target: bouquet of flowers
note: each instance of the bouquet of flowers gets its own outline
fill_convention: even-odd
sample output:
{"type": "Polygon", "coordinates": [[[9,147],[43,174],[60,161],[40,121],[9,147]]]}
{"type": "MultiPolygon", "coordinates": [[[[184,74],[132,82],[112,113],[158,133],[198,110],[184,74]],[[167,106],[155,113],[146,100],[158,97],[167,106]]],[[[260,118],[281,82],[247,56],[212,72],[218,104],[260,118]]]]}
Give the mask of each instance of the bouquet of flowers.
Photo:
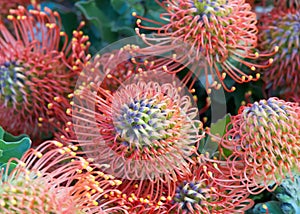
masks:
{"type": "Polygon", "coordinates": [[[34,0],[0,1],[0,194],[0,213],[47,213],[70,214],[76,213],[157,214],[219,214],[244,213],[295,214],[300,213],[299,190],[300,162],[300,49],[300,2],[296,0],[157,0],[153,1],[131,0],[58,0],[54,1],[34,0]]]}

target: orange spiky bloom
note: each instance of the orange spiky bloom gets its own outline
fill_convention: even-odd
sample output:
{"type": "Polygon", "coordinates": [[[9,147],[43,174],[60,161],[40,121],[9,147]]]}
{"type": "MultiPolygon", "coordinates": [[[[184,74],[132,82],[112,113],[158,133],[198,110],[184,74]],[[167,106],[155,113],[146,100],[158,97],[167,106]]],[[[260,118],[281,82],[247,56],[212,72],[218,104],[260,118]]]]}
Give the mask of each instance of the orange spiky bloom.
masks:
{"type": "MultiPolygon", "coordinates": [[[[184,89],[173,76],[163,72],[143,70],[140,65],[132,67],[132,58],[120,60],[111,59],[122,55],[114,53],[108,62],[105,55],[95,57],[96,63],[91,62],[88,73],[83,73],[81,81],[74,93],[72,113],[73,123],[69,123],[75,131],[74,138],[67,139],[64,135],[62,139],[74,143],[83,149],[82,153],[92,158],[98,163],[106,163],[111,165],[109,174],[131,180],[147,179],[153,181],[167,181],[176,180],[178,176],[189,172],[187,165],[192,161],[190,157],[196,150],[197,143],[203,137],[201,133],[202,123],[197,119],[198,113],[191,98],[183,93],[184,89]],[[122,76],[118,79],[114,76],[120,74],[115,70],[124,69],[134,68],[129,72],[136,75],[127,75],[128,70],[123,71],[126,81],[121,82],[122,76]],[[109,87],[113,90],[107,90],[107,77],[116,82],[119,87],[109,87]],[[117,60],[119,64],[109,64],[117,60]],[[98,69],[94,69],[95,64],[98,69]]],[[[119,51],[128,54],[128,50],[123,49],[119,51]]],[[[68,129],[72,136],[72,130],[68,129]]]]}
{"type": "MultiPolygon", "coordinates": [[[[151,70],[153,67],[153,63],[147,60],[144,60],[144,57],[138,54],[139,47],[135,45],[126,45],[118,50],[114,50],[108,53],[101,54],[97,54],[94,58],[86,63],[84,69],[80,74],[82,78],[78,78],[77,87],[81,87],[89,83],[95,82],[105,90],[109,93],[114,93],[125,81],[129,79],[134,75],[142,73],[146,70],[151,70]]],[[[66,143],[70,138],[76,139],[72,124],[71,119],[65,123],[64,128],[55,134],[57,138],[66,143]]],[[[75,93],[71,93],[67,96],[71,104],[73,104],[74,94],[75,93]]],[[[71,106],[67,109],[67,113],[71,116],[71,106]]]]}
{"type": "Polygon", "coordinates": [[[257,45],[257,36],[256,17],[255,13],[251,11],[251,7],[243,0],[212,1],[208,0],[199,1],[197,0],[165,0],[162,2],[155,0],[166,12],[161,14],[161,22],[158,22],[132,14],[138,18],[136,32],[144,41],[149,47],[143,49],[144,53],[161,55],[164,53],[171,55],[163,64],[167,67],[170,72],[179,72],[187,66],[194,66],[195,74],[197,78],[204,76],[207,88],[211,87],[220,88],[220,83],[226,91],[235,91],[234,87],[228,88],[224,82],[225,77],[228,76],[236,82],[241,83],[257,80],[261,76],[255,69],[268,67],[273,62],[271,57],[267,63],[255,64],[253,60],[265,56],[270,56],[277,51],[277,46],[272,53],[260,54],[256,51],[257,45]],[[148,37],[140,33],[140,29],[144,29],[153,31],[156,33],[148,37]],[[197,68],[197,64],[202,64],[201,61],[205,61],[206,66],[197,68]],[[148,22],[147,24],[143,25],[143,21],[148,22]],[[246,69],[241,69],[242,65],[246,69]],[[217,85],[214,81],[218,81],[217,85]]]}
{"type": "Polygon", "coordinates": [[[78,145],[83,148],[84,153],[95,159],[99,163],[111,163],[112,174],[117,176],[135,180],[143,178],[153,180],[174,180],[178,176],[188,172],[187,164],[191,161],[189,157],[195,152],[197,142],[203,137],[198,133],[202,128],[201,122],[196,119],[197,115],[197,109],[191,106],[191,99],[187,96],[181,96],[173,85],[168,83],[162,84],[151,81],[147,83],[144,81],[139,81],[124,86],[113,94],[94,83],[88,87],[76,92],[75,99],[79,99],[73,106],[73,118],[77,121],[73,123],[79,141],[78,145]],[[85,106],[95,104],[94,111],[85,106]],[[95,90],[98,94],[94,94],[95,90]]]}
{"type": "Polygon", "coordinates": [[[192,173],[182,178],[171,184],[169,183],[162,184],[160,188],[153,191],[153,195],[139,195],[139,198],[135,193],[137,188],[142,190],[148,188],[146,181],[143,186],[136,185],[120,189],[126,202],[122,201],[124,207],[131,213],[135,213],[140,214],[144,213],[159,214],[165,214],[169,213],[176,214],[187,213],[185,214],[224,213],[228,214],[235,213],[243,213],[254,204],[252,200],[247,198],[250,194],[247,190],[246,186],[239,181],[232,178],[230,168],[227,167],[227,162],[211,159],[205,155],[201,155],[198,160],[196,165],[190,165],[192,173]]]}
{"type": "Polygon", "coordinates": [[[226,133],[221,141],[221,145],[233,152],[228,158],[232,173],[237,174],[236,179],[241,180],[246,184],[249,191],[253,194],[258,194],[264,190],[273,191],[286,176],[294,177],[291,173],[299,171],[300,167],[299,153],[300,143],[300,136],[299,132],[300,126],[299,120],[300,116],[300,108],[298,103],[288,102],[275,98],[270,98],[267,100],[263,100],[241,107],[238,115],[232,116],[231,121],[228,125],[226,133]]]}
{"type": "Polygon", "coordinates": [[[265,86],[271,93],[274,91],[278,91],[283,98],[287,93],[299,90],[298,84],[300,80],[300,57],[298,53],[300,50],[299,38],[300,28],[300,12],[294,9],[283,10],[280,8],[275,9],[261,17],[259,28],[259,40],[261,49],[268,49],[277,46],[279,47],[279,51],[274,55],[274,61],[271,67],[265,71],[263,79],[264,79],[266,86],[265,86]]]}
{"type": "MultiPolygon", "coordinates": [[[[59,128],[69,119],[65,112],[69,105],[68,100],[64,97],[73,91],[76,82],[78,74],[90,56],[85,54],[89,46],[88,37],[83,35],[82,31],[74,31],[72,42],[68,43],[67,35],[62,31],[60,17],[57,12],[53,12],[49,8],[45,8],[44,12],[37,10],[28,10],[21,6],[16,9],[11,9],[10,13],[7,17],[13,27],[11,32],[4,23],[0,22],[0,109],[0,124],[9,132],[16,135],[23,133],[30,135],[34,142],[41,137],[43,133],[48,134],[59,128]],[[9,120],[6,115],[10,115],[9,120]],[[62,46],[60,49],[60,42],[62,46]]],[[[80,28],[85,24],[81,23],[80,28]]]]}
{"type": "Polygon", "coordinates": [[[55,213],[62,214],[85,213],[119,213],[123,209],[120,207],[112,207],[110,203],[117,203],[119,199],[109,201],[107,195],[119,191],[113,190],[114,186],[119,185],[121,181],[114,179],[113,176],[108,175],[98,170],[97,166],[80,157],[76,156],[77,147],[71,146],[67,147],[63,147],[61,143],[56,141],[46,141],[35,149],[32,149],[25,153],[21,160],[13,158],[7,164],[6,169],[1,171],[0,188],[1,192],[0,199],[0,209],[1,213],[55,213]],[[11,171],[10,167],[10,163],[18,163],[17,167],[11,171]]]}

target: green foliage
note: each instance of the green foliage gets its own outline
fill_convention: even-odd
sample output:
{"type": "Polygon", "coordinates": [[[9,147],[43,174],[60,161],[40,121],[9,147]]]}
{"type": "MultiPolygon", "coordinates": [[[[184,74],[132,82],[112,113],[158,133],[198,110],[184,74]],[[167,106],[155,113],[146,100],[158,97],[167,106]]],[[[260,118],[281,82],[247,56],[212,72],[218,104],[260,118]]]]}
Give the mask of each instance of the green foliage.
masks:
{"type": "MultiPolygon", "coordinates": [[[[300,213],[300,196],[299,192],[300,188],[300,176],[298,175],[294,177],[294,181],[293,181],[289,178],[283,180],[282,182],[276,189],[272,194],[268,201],[267,201],[263,203],[257,203],[254,207],[254,208],[246,212],[249,214],[259,214],[266,213],[267,209],[269,214],[296,214],[300,213]]],[[[262,199],[263,198],[265,193],[260,195],[259,195],[262,199]]]]}
{"type": "Polygon", "coordinates": [[[283,214],[280,207],[280,202],[276,201],[270,201],[266,203],[262,203],[256,204],[251,212],[249,212],[247,213],[260,214],[266,213],[271,214],[283,214]]]}
{"type": "MultiPolygon", "coordinates": [[[[5,168],[7,163],[8,162],[10,158],[14,157],[20,159],[26,151],[30,148],[31,144],[31,142],[30,138],[26,135],[24,135],[14,136],[4,131],[4,130],[1,126],[0,129],[0,166],[1,168],[5,168]]],[[[10,166],[10,170],[16,166],[13,162],[10,166]]]]}
{"type": "Polygon", "coordinates": [[[98,51],[102,48],[111,43],[123,38],[135,35],[136,18],[131,15],[135,11],[138,15],[147,17],[153,19],[157,19],[162,10],[157,3],[153,1],[133,0],[126,0],[128,1],[120,0],[90,0],[86,1],[82,0],[75,3],[75,7],[80,11],[87,21],[88,27],[88,34],[90,38],[92,45],[91,52],[94,53],[98,51]]]}
{"type": "Polygon", "coordinates": [[[281,203],[281,209],[284,214],[296,214],[300,213],[300,196],[299,192],[300,188],[300,176],[298,175],[299,176],[295,176],[294,181],[288,178],[289,179],[284,179],[280,186],[273,192],[276,197],[281,203]]]}
{"type": "MultiPolygon", "coordinates": [[[[222,137],[226,132],[226,127],[227,125],[230,121],[230,114],[226,114],[225,116],[214,123],[211,124],[210,131],[211,134],[217,136],[222,137]]],[[[213,140],[211,136],[207,136],[206,138],[202,139],[199,148],[199,152],[202,154],[207,152],[212,155],[213,154],[217,151],[218,147],[218,143],[214,140],[213,140]]]]}

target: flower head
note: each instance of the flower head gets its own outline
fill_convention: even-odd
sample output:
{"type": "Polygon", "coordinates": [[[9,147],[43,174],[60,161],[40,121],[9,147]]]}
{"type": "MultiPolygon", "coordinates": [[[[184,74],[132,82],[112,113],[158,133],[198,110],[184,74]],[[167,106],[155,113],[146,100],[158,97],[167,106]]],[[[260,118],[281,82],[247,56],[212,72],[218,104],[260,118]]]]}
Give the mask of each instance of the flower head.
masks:
{"type": "Polygon", "coordinates": [[[171,0],[166,0],[161,3],[157,1],[167,12],[161,14],[162,23],[157,22],[138,16],[137,25],[141,28],[152,30],[156,32],[155,37],[147,37],[136,28],[136,32],[150,47],[144,49],[145,54],[150,52],[159,54],[170,52],[171,56],[166,65],[170,65],[175,62],[185,65],[180,68],[174,69],[167,69],[171,72],[177,72],[187,66],[193,64],[197,64],[197,61],[205,59],[207,66],[199,69],[195,74],[197,77],[204,76],[206,80],[206,86],[220,88],[220,83],[228,91],[233,91],[234,88],[229,89],[224,82],[225,77],[228,76],[239,83],[247,82],[252,80],[256,80],[260,77],[259,73],[255,72],[256,68],[263,68],[268,67],[272,60],[271,58],[267,64],[257,65],[248,60],[256,59],[260,56],[268,56],[255,51],[257,44],[257,36],[256,17],[255,13],[251,11],[250,5],[241,0],[214,1],[206,0],[202,1],[182,0],[177,1],[171,0]],[[156,26],[150,27],[142,25],[142,21],[150,22],[156,26]],[[246,66],[251,73],[240,69],[241,64],[246,66]],[[208,80],[213,78],[213,81],[208,80]]]}
{"type": "Polygon", "coordinates": [[[274,61],[271,67],[265,71],[264,78],[267,88],[272,90],[276,90],[281,89],[281,94],[287,93],[287,91],[294,91],[298,85],[300,78],[299,72],[300,62],[300,57],[298,53],[300,50],[299,40],[300,26],[299,22],[300,20],[300,12],[294,9],[284,10],[275,9],[267,14],[261,17],[259,29],[260,29],[259,37],[260,47],[262,49],[269,49],[278,46],[279,48],[278,52],[274,56],[274,61]]]}
{"type": "Polygon", "coordinates": [[[112,165],[110,174],[128,179],[137,180],[141,179],[160,180],[176,180],[177,176],[188,172],[187,164],[192,161],[190,157],[195,151],[195,147],[197,143],[202,137],[200,133],[202,126],[201,122],[197,120],[197,109],[192,106],[192,100],[186,95],[184,97],[172,83],[164,83],[152,81],[146,82],[149,77],[157,74],[147,70],[151,75],[146,75],[144,80],[142,79],[143,75],[137,75],[137,80],[131,79],[126,82],[116,91],[112,92],[100,87],[94,82],[75,91],[73,110],[73,117],[75,120],[73,125],[78,139],[78,145],[82,147],[85,154],[92,158],[98,163],[106,163],[112,165]],[[88,108],[90,105],[92,109],[88,108]]]}
{"type": "Polygon", "coordinates": [[[297,103],[288,102],[275,98],[270,98],[267,100],[262,100],[249,105],[245,107],[241,107],[238,115],[232,117],[222,141],[222,146],[233,151],[232,155],[227,159],[236,163],[232,169],[232,173],[238,173],[239,170],[241,176],[236,177],[240,180],[243,176],[247,181],[249,190],[253,193],[261,192],[265,189],[271,191],[288,175],[292,175],[293,171],[299,170],[299,153],[300,135],[299,131],[300,125],[299,120],[300,114],[300,108],[297,103]],[[269,187],[275,183],[273,188],[269,187]]]}
{"type": "Polygon", "coordinates": [[[167,183],[163,184],[159,190],[158,188],[159,197],[147,196],[140,198],[131,197],[127,198],[124,205],[130,213],[172,213],[176,214],[183,213],[189,214],[198,213],[227,213],[243,213],[253,205],[253,201],[248,198],[249,194],[245,186],[239,181],[233,179],[230,172],[230,168],[227,167],[226,161],[221,161],[208,158],[209,157],[200,156],[196,165],[189,165],[192,173],[180,179],[171,185],[167,183]]]}
{"type": "Polygon", "coordinates": [[[112,186],[119,184],[119,181],[108,175],[98,171],[96,166],[84,159],[76,156],[76,152],[77,148],[73,146],[63,148],[61,143],[54,141],[50,141],[42,144],[36,149],[31,149],[19,160],[12,158],[8,164],[6,169],[0,173],[0,211],[3,213],[62,213],[112,213],[122,210],[117,207],[114,208],[110,207],[110,201],[106,200],[108,194],[112,194],[114,191],[112,186]],[[11,171],[10,164],[16,162],[18,163],[17,167],[11,171]]]}
{"type": "Polygon", "coordinates": [[[249,194],[245,186],[239,181],[234,180],[230,171],[226,164],[226,161],[216,159],[218,158],[211,159],[208,154],[198,156],[198,165],[193,167],[193,175],[188,178],[184,181],[178,184],[176,192],[173,198],[173,202],[171,202],[177,206],[171,208],[171,210],[177,210],[176,214],[184,212],[187,213],[243,213],[253,205],[253,201],[248,198],[249,194]]]}
{"type": "Polygon", "coordinates": [[[71,93],[76,81],[77,75],[88,56],[84,55],[88,47],[88,37],[84,36],[82,32],[74,31],[72,42],[68,46],[68,41],[65,33],[61,31],[60,15],[45,7],[45,12],[34,10],[27,11],[24,7],[20,6],[16,9],[11,9],[8,18],[13,25],[13,31],[10,31],[1,21],[0,26],[0,92],[0,124],[8,131],[13,134],[27,133],[35,141],[43,133],[54,132],[54,127],[58,128],[68,120],[65,110],[69,104],[65,97],[68,93],[71,93]],[[62,48],[60,48],[60,42],[62,42],[62,48]],[[7,115],[11,116],[8,120],[7,115]]]}

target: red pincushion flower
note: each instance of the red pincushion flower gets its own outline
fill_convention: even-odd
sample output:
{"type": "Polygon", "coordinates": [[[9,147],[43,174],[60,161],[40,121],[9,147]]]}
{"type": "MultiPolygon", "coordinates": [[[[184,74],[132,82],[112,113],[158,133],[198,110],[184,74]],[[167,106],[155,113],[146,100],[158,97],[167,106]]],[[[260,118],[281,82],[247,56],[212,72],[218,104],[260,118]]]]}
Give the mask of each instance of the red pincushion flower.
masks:
{"type": "MultiPolygon", "coordinates": [[[[230,170],[227,166],[226,161],[222,161],[214,160],[200,155],[198,164],[190,166],[192,173],[184,177],[173,183],[162,183],[160,188],[153,192],[153,195],[141,195],[138,198],[135,193],[137,189],[147,189],[146,181],[143,186],[138,185],[120,189],[124,197],[125,201],[123,205],[130,213],[135,213],[140,214],[144,213],[161,214],[168,214],[166,213],[178,214],[182,213],[191,214],[214,213],[212,214],[223,213],[227,214],[236,213],[243,213],[253,205],[253,201],[247,198],[250,194],[242,183],[232,178],[230,170]]],[[[119,188],[123,187],[122,184],[119,188]]]]}
{"type": "Polygon", "coordinates": [[[229,149],[233,152],[229,158],[232,173],[236,175],[241,175],[236,177],[238,180],[242,180],[248,187],[249,191],[254,194],[261,192],[265,189],[273,191],[287,175],[293,177],[292,173],[299,171],[300,167],[299,153],[300,143],[300,108],[298,103],[287,102],[276,98],[270,98],[267,100],[262,100],[249,105],[245,107],[241,107],[238,115],[232,117],[221,143],[223,147],[229,149]]]}
{"type": "Polygon", "coordinates": [[[300,58],[299,54],[300,48],[299,42],[300,26],[299,22],[300,20],[300,12],[294,9],[285,10],[276,9],[261,17],[259,29],[260,29],[259,37],[260,49],[266,49],[273,48],[278,45],[279,51],[274,56],[274,61],[271,67],[264,72],[264,79],[266,83],[266,88],[272,91],[279,91],[279,94],[284,97],[286,93],[293,92],[297,89],[300,79],[300,58]]]}
{"type": "MultiPolygon", "coordinates": [[[[91,157],[98,163],[111,165],[109,174],[131,180],[148,179],[154,181],[176,180],[177,176],[188,173],[187,163],[192,162],[189,156],[194,153],[196,144],[203,137],[200,133],[203,124],[197,120],[197,109],[193,107],[191,98],[183,95],[184,90],[179,83],[174,80],[174,75],[170,75],[163,72],[153,71],[143,71],[131,47],[127,47],[109,55],[96,56],[94,60],[87,65],[86,72],[83,73],[78,86],[74,93],[74,97],[72,113],[73,123],[66,124],[73,126],[76,133],[72,134],[72,129],[67,128],[71,137],[62,136],[64,140],[76,143],[83,149],[82,153],[91,157]],[[107,84],[112,80],[114,85],[107,84]]],[[[148,62],[140,63],[147,68],[148,62]]]]}
{"type": "Polygon", "coordinates": [[[138,34],[150,47],[144,49],[144,53],[161,54],[165,53],[170,54],[170,59],[165,62],[165,66],[170,66],[169,72],[177,72],[187,66],[192,65],[196,65],[198,60],[206,60],[208,66],[199,68],[195,74],[198,78],[204,75],[206,82],[206,87],[221,87],[215,83],[214,80],[218,81],[228,91],[234,91],[234,87],[230,89],[225,85],[224,80],[227,75],[235,81],[241,83],[256,80],[260,77],[260,73],[254,72],[258,68],[263,68],[268,67],[272,60],[271,58],[268,64],[257,65],[248,60],[256,59],[260,56],[268,56],[272,54],[260,54],[255,51],[257,44],[257,36],[256,17],[255,13],[251,11],[250,5],[240,0],[218,1],[212,1],[206,0],[202,1],[182,0],[166,0],[162,2],[156,2],[167,11],[161,14],[161,18],[162,22],[157,22],[138,16],[137,24],[141,28],[154,31],[156,37],[147,37],[136,28],[138,34]],[[176,68],[172,65],[175,61],[184,65],[176,68]],[[155,26],[142,25],[142,20],[155,25],[155,26]],[[247,67],[251,69],[251,73],[247,72],[247,67]],[[241,65],[245,65],[245,69],[241,69],[241,65]]]}
{"type": "Polygon", "coordinates": [[[76,120],[73,125],[75,129],[79,141],[78,145],[82,147],[85,153],[94,159],[98,163],[106,163],[111,165],[112,174],[118,177],[122,177],[135,180],[140,179],[149,179],[153,181],[162,180],[176,180],[176,177],[188,172],[187,164],[191,161],[189,156],[196,152],[194,147],[201,138],[199,132],[202,127],[200,121],[196,120],[197,114],[197,109],[192,107],[190,98],[187,96],[180,96],[176,87],[169,83],[161,84],[158,82],[149,81],[148,83],[141,81],[126,84],[117,91],[113,93],[102,88],[98,87],[96,83],[90,84],[90,87],[83,88],[75,92],[75,99],[80,100],[73,105],[73,118],[76,120]],[[94,104],[95,108],[94,111],[86,107],[94,104]]]}
{"type": "Polygon", "coordinates": [[[198,214],[207,213],[215,214],[220,213],[228,214],[235,213],[243,213],[250,208],[254,204],[252,200],[248,198],[249,194],[245,186],[238,181],[235,181],[231,176],[230,171],[226,166],[225,162],[219,163],[223,161],[216,161],[205,158],[202,164],[193,170],[193,176],[178,184],[175,195],[173,196],[172,205],[166,213],[200,213],[198,214]]]}
{"type": "Polygon", "coordinates": [[[62,214],[85,213],[118,213],[125,210],[118,206],[112,207],[112,203],[121,203],[120,199],[108,200],[107,195],[119,192],[113,188],[122,182],[98,170],[97,166],[90,163],[81,157],[76,156],[77,147],[72,146],[68,147],[62,147],[62,144],[56,141],[48,141],[41,144],[38,148],[27,151],[20,161],[14,158],[9,161],[5,171],[0,172],[0,188],[1,192],[0,199],[0,213],[55,213],[62,214]],[[8,170],[13,162],[19,164],[11,172],[8,170]]]}
{"type": "Polygon", "coordinates": [[[81,70],[85,62],[89,57],[84,54],[89,46],[88,37],[83,35],[82,32],[74,31],[72,42],[68,46],[68,41],[65,33],[61,31],[61,23],[59,14],[45,7],[45,12],[34,10],[27,11],[24,7],[19,6],[18,9],[11,9],[8,18],[14,27],[12,32],[0,21],[0,109],[0,124],[8,131],[16,135],[21,133],[25,133],[31,136],[34,141],[41,137],[41,133],[48,133],[53,131],[69,120],[64,110],[69,106],[68,100],[64,97],[71,92],[75,86],[77,75],[81,70]],[[63,41],[62,48],[60,46],[60,41],[63,41]]]}

